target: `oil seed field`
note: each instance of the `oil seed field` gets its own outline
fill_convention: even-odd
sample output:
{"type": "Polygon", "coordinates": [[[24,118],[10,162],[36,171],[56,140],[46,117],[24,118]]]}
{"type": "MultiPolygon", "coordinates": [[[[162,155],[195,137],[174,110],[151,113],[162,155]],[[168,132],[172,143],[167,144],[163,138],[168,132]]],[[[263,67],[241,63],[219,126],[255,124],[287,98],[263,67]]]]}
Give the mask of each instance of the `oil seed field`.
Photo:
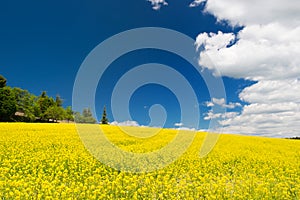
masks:
{"type": "MultiPolygon", "coordinates": [[[[199,158],[199,152],[206,133],[199,132],[188,150],[177,160],[165,168],[149,173],[129,173],[115,170],[103,164],[92,156],[85,148],[81,141],[74,124],[36,124],[14,123],[0,123],[0,199],[7,199],[288,199],[300,199],[300,141],[283,139],[276,139],[248,136],[231,135],[225,134],[221,135],[214,149],[205,158],[199,158]]],[[[115,126],[104,126],[107,137],[116,145],[127,150],[146,151],[151,151],[167,144],[176,134],[175,130],[164,129],[158,135],[148,139],[140,139],[136,141],[122,132],[115,126]]],[[[147,131],[147,128],[134,127],[131,131],[147,131]]]]}

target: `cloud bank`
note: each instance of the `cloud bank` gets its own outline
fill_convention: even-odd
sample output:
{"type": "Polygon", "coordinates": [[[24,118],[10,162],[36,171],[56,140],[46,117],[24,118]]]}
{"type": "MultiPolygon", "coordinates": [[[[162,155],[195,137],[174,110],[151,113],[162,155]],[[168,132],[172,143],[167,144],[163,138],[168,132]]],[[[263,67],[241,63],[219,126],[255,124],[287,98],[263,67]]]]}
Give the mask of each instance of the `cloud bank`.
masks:
{"type": "Polygon", "coordinates": [[[249,104],[244,106],[240,114],[229,114],[233,116],[222,116],[217,113],[208,113],[207,119],[215,117],[220,118],[220,122],[224,127],[224,132],[237,132],[247,134],[261,134],[265,136],[276,136],[281,137],[300,136],[300,61],[300,5],[298,1],[294,0],[281,1],[267,0],[263,1],[255,0],[251,1],[245,0],[196,0],[190,6],[196,6],[205,2],[205,7],[204,12],[213,14],[219,22],[226,21],[233,26],[243,26],[244,28],[236,34],[219,32],[217,33],[201,33],[196,40],[196,46],[198,50],[201,49],[199,59],[199,66],[213,70],[215,66],[222,75],[234,78],[240,78],[257,81],[257,83],[246,88],[239,94],[239,98],[249,104]]]}
{"type": "Polygon", "coordinates": [[[200,0],[196,0],[190,4],[190,8],[201,4],[202,3],[206,2],[205,12],[213,14],[220,21],[225,20],[229,22],[232,26],[239,25],[247,25],[245,26],[262,24],[263,25],[272,23],[277,22],[281,24],[285,24],[289,26],[299,26],[300,11],[300,5],[298,0],[288,0],[284,1],[276,0],[263,0],[265,1],[257,0],[200,0]]]}
{"type": "Polygon", "coordinates": [[[228,104],[227,105],[224,98],[219,99],[215,98],[212,98],[212,101],[208,102],[206,102],[206,106],[209,107],[213,107],[214,105],[218,105],[224,108],[226,108],[233,109],[237,107],[239,107],[243,106],[239,103],[235,103],[231,102],[228,104]]]}
{"type": "Polygon", "coordinates": [[[133,121],[128,121],[120,122],[114,121],[110,123],[111,125],[122,126],[135,126],[133,127],[141,126],[137,123],[139,122],[133,121]]]}

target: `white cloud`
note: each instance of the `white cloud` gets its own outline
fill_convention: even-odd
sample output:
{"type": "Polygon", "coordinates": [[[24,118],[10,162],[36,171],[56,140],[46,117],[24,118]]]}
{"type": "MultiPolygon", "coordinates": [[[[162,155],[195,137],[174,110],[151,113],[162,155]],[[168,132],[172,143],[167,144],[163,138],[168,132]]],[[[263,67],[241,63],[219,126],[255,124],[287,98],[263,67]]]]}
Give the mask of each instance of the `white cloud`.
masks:
{"type": "Polygon", "coordinates": [[[225,105],[225,99],[224,98],[218,99],[216,98],[212,98],[212,103],[219,105],[222,105],[220,106],[225,105]]]}
{"type": "Polygon", "coordinates": [[[149,1],[151,4],[153,9],[155,10],[159,10],[163,4],[165,6],[169,4],[164,0],[146,0],[149,1]]]}
{"type": "Polygon", "coordinates": [[[212,103],[214,104],[221,105],[225,105],[225,99],[223,98],[219,99],[215,98],[212,98],[212,103]]]}
{"type": "Polygon", "coordinates": [[[292,81],[287,80],[285,81],[279,80],[281,81],[261,81],[244,89],[240,94],[240,98],[250,104],[244,107],[240,115],[224,120],[220,120],[221,124],[225,126],[224,131],[229,132],[235,132],[239,130],[243,133],[248,134],[254,134],[258,133],[267,136],[275,136],[286,137],[299,136],[300,124],[300,83],[298,80],[292,81]]]}
{"type": "Polygon", "coordinates": [[[242,105],[239,103],[238,102],[234,103],[230,102],[230,103],[224,106],[227,108],[232,109],[237,107],[241,107],[242,105]]]}
{"type": "Polygon", "coordinates": [[[179,127],[181,127],[185,124],[181,123],[175,123],[174,126],[179,127]]]}
{"type": "Polygon", "coordinates": [[[204,120],[207,120],[216,119],[220,118],[224,120],[225,119],[232,118],[236,117],[239,113],[237,112],[233,112],[217,113],[213,113],[213,112],[211,109],[207,114],[206,112],[206,117],[205,115],[204,120]]]}
{"type": "Polygon", "coordinates": [[[181,130],[194,131],[198,131],[194,128],[182,127],[180,127],[175,130],[181,130]]]}
{"type": "Polygon", "coordinates": [[[209,107],[213,107],[214,105],[214,103],[210,101],[208,102],[206,102],[206,106],[209,107]]]}
{"type": "Polygon", "coordinates": [[[224,127],[223,132],[238,132],[244,134],[260,134],[266,136],[271,136],[290,137],[299,135],[300,108],[300,104],[290,103],[277,103],[275,104],[251,104],[243,108],[243,112],[239,115],[232,118],[227,119],[220,121],[224,127]]]}
{"type": "MultiPolygon", "coordinates": [[[[211,13],[215,15],[219,21],[223,20],[227,20],[233,25],[245,25],[262,24],[266,24],[274,22],[274,21],[291,26],[298,26],[300,17],[300,5],[298,0],[288,0],[284,1],[276,0],[263,0],[265,1],[257,0],[208,0],[206,4],[205,12],[211,13]]],[[[205,0],[194,0],[196,1],[190,5],[198,5],[205,0]]]]}
{"type": "MultiPolygon", "coordinates": [[[[244,27],[236,36],[232,33],[203,33],[198,36],[196,42],[197,49],[202,46],[204,50],[200,52],[199,64],[203,67],[213,70],[218,69],[213,74],[236,78],[240,78],[257,81],[257,83],[244,89],[239,95],[240,99],[248,103],[243,109],[240,115],[236,115],[219,121],[225,126],[225,131],[232,132],[239,132],[247,134],[260,134],[270,136],[278,136],[282,137],[295,136],[300,136],[300,115],[300,111],[299,107],[300,103],[300,85],[299,81],[300,75],[300,5],[297,0],[278,1],[270,0],[261,1],[257,0],[250,1],[246,0],[207,0],[204,12],[208,12],[216,16],[219,21],[226,20],[232,25],[243,25],[244,27]]],[[[198,5],[204,1],[196,0],[193,5],[198,5]]],[[[218,114],[211,113],[206,117],[216,117],[218,114]]]]}
{"type": "Polygon", "coordinates": [[[228,104],[227,105],[224,98],[219,99],[215,98],[212,98],[212,101],[208,102],[206,102],[206,106],[209,107],[213,107],[214,105],[218,105],[224,108],[226,108],[233,109],[237,107],[241,107],[241,104],[237,102],[235,103],[231,102],[228,104]]]}
{"type": "Polygon", "coordinates": [[[205,0],[195,0],[194,2],[190,3],[189,7],[196,7],[205,2],[207,1],[205,0]]]}
{"type": "Polygon", "coordinates": [[[220,30],[217,34],[213,33],[208,33],[210,34],[205,33],[198,35],[196,39],[196,47],[198,51],[201,46],[202,46],[206,49],[204,50],[214,50],[218,51],[220,49],[224,48],[232,42],[235,38],[234,34],[230,33],[226,34],[223,34],[220,30]]]}
{"type": "Polygon", "coordinates": [[[119,122],[115,121],[110,123],[111,125],[122,126],[141,126],[135,121],[129,121],[119,122]]]}
{"type": "Polygon", "coordinates": [[[300,51],[300,30],[300,26],[294,29],[288,28],[275,22],[274,24],[262,25],[254,25],[246,27],[237,34],[238,41],[234,45],[227,47],[232,41],[234,36],[229,34],[225,34],[221,32],[217,34],[211,34],[203,33],[198,36],[196,42],[197,47],[203,45],[205,49],[200,54],[199,64],[209,69],[214,70],[216,67],[222,75],[237,78],[243,78],[253,80],[276,80],[295,79],[300,77],[300,51]]]}
{"type": "Polygon", "coordinates": [[[251,103],[265,103],[272,104],[276,103],[289,102],[300,103],[300,81],[296,80],[280,80],[276,81],[261,81],[244,89],[239,95],[240,99],[246,102],[251,103]]]}
{"type": "Polygon", "coordinates": [[[223,115],[220,113],[214,113],[210,110],[207,114],[206,112],[206,117],[205,115],[204,120],[209,120],[219,118],[223,115]]]}
{"type": "Polygon", "coordinates": [[[174,126],[178,128],[174,128],[177,130],[185,130],[192,131],[196,131],[196,129],[194,128],[184,127],[184,124],[180,122],[181,123],[175,123],[174,126]]]}

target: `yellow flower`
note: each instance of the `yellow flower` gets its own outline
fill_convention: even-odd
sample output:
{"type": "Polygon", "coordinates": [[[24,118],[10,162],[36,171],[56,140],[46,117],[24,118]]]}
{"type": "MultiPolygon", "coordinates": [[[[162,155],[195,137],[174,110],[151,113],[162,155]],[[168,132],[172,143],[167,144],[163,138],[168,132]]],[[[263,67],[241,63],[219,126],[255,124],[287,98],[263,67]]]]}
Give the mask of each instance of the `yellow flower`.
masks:
{"type": "MultiPolygon", "coordinates": [[[[76,131],[76,126],[72,124],[36,124],[14,123],[0,123],[0,199],[264,199],[297,199],[300,195],[299,153],[300,149],[299,141],[232,135],[221,135],[219,140],[212,152],[204,158],[199,159],[199,151],[205,137],[205,133],[199,132],[189,149],[177,160],[165,168],[148,173],[132,174],[112,169],[94,158],[85,148],[76,131]]],[[[149,152],[158,150],[170,142],[176,135],[176,130],[163,129],[156,135],[146,139],[142,137],[136,138],[128,135],[116,126],[105,126],[103,128],[108,139],[120,148],[131,152],[149,152]]],[[[154,130],[148,128],[128,127],[128,131],[132,131],[138,136],[154,130]]]]}

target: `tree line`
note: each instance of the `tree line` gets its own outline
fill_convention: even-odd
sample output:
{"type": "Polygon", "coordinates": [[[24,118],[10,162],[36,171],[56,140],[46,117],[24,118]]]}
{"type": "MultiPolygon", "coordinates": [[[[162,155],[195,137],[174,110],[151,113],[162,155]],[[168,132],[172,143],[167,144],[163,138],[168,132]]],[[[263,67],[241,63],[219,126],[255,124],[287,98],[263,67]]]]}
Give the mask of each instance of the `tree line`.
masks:
{"type": "MultiPolygon", "coordinates": [[[[7,81],[1,74],[0,77],[0,122],[19,122],[17,121],[25,122],[58,122],[58,120],[75,121],[78,123],[96,123],[96,119],[93,117],[92,113],[89,108],[85,108],[82,113],[74,112],[70,106],[63,108],[63,101],[59,95],[54,98],[48,96],[44,90],[40,95],[41,96],[36,96],[28,91],[17,87],[11,87],[6,85],[7,81]]],[[[104,124],[108,124],[108,121],[106,117],[106,111],[104,107],[103,115],[101,121],[104,124]]]]}
{"type": "Polygon", "coordinates": [[[290,138],[286,138],[289,139],[300,140],[300,137],[292,137],[290,138]]]}

